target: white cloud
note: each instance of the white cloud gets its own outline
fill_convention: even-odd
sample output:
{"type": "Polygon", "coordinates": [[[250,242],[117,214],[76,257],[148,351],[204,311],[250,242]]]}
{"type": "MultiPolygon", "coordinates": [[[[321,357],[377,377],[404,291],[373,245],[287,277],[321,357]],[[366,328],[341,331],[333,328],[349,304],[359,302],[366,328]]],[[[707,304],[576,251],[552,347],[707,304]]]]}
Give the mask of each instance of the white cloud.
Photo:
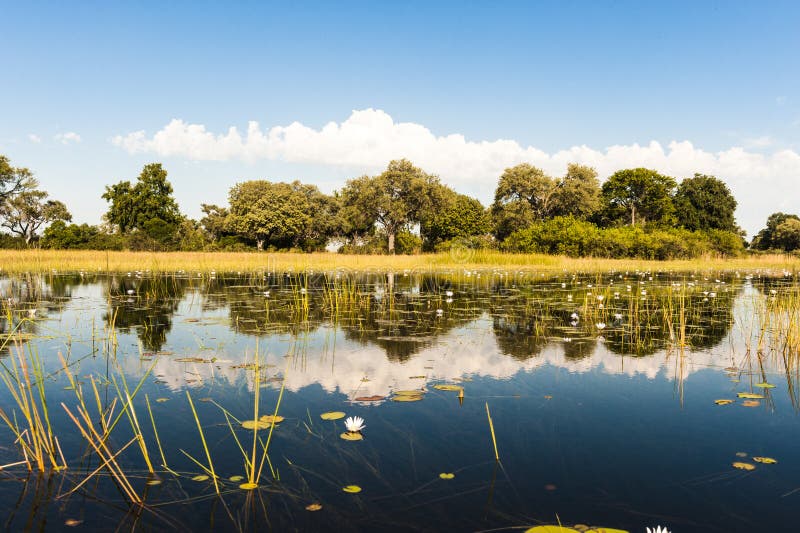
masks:
{"type": "MultiPolygon", "coordinates": [[[[582,145],[549,153],[532,146],[524,146],[513,140],[470,141],[460,134],[437,136],[421,124],[396,122],[385,111],[369,109],[355,111],[342,123],[330,122],[318,130],[296,122],[263,130],[257,122],[249,122],[246,132],[241,134],[235,126],[220,134],[208,131],[203,124],[190,124],[175,118],[151,137],[140,131],[114,137],[111,142],[131,153],[146,153],[210,161],[244,160],[251,161],[262,159],[353,168],[355,173],[378,171],[390,160],[405,157],[461,191],[476,194],[486,201],[503,169],[522,162],[529,162],[554,175],[563,173],[568,163],[575,162],[594,166],[602,179],[621,168],[648,167],[679,178],[692,176],[696,172],[715,175],[726,181],[740,203],[740,223],[751,232],[761,226],[768,215],[782,207],[788,192],[795,193],[800,189],[800,154],[791,150],[783,150],[765,154],[736,146],[717,152],[710,152],[694,146],[690,141],[672,141],[665,146],[653,140],[647,144],[613,145],[601,150],[582,145]]],[[[752,146],[765,147],[772,141],[767,137],[754,140],[752,146]]]]}
{"type": "Polygon", "coordinates": [[[71,143],[80,143],[82,140],[80,135],[74,132],[70,131],[71,132],[59,133],[54,136],[54,140],[62,144],[67,145],[71,143]]]}
{"type": "Polygon", "coordinates": [[[30,142],[37,144],[41,143],[42,140],[40,136],[36,134],[30,133],[32,134],[28,134],[27,138],[28,138],[30,142]]]}

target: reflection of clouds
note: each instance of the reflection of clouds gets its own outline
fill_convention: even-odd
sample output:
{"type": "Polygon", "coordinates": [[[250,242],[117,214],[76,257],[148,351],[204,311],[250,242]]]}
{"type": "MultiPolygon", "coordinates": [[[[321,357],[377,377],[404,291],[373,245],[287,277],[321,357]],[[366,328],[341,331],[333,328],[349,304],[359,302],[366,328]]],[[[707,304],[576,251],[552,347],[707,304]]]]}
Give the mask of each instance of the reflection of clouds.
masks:
{"type": "MultiPolygon", "coordinates": [[[[716,350],[688,351],[682,360],[676,352],[659,351],[655,355],[642,357],[621,356],[610,351],[599,341],[585,341],[587,357],[576,359],[565,353],[566,344],[559,340],[552,341],[534,357],[522,360],[507,355],[499,347],[493,332],[491,317],[485,316],[463,327],[452,330],[436,339],[433,345],[423,348],[411,359],[401,362],[388,359],[383,348],[374,344],[364,345],[345,339],[343,332],[324,327],[309,334],[303,349],[297,349],[298,343],[289,336],[274,336],[267,341],[270,353],[265,360],[270,365],[262,375],[263,380],[286,374],[286,388],[294,392],[315,384],[329,393],[344,393],[351,399],[362,396],[388,396],[392,391],[417,389],[438,381],[446,381],[468,376],[507,379],[521,372],[530,372],[547,365],[576,373],[600,372],[608,374],[633,376],[642,375],[652,379],[661,374],[668,379],[687,378],[695,372],[711,367],[721,368],[730,365],[729,347],[726,343],[724,352],[716,350]],[[296,355],[288,360],[281,355],[292,351],[294,346],[296,355]]],[[[172,390],[222,382],[252,389],[253,373],[232,366],[253,361],[253,346],[243,349],[235,344],[222,353],[210,351],[157,356],[153,375],[172,390]],[[178,363],[174,359],[189,356],[219,359],[213,363],[178,363]]],[[[126,372],[140,375],[150,365],[146,362],[129,360],[126,372]]],[[[282,382],[275,379],[267,382],[266,387],[279,388],[282,382]]],[[[249,338],[242,337],[241,343],[252,342],[249,338]]]]}

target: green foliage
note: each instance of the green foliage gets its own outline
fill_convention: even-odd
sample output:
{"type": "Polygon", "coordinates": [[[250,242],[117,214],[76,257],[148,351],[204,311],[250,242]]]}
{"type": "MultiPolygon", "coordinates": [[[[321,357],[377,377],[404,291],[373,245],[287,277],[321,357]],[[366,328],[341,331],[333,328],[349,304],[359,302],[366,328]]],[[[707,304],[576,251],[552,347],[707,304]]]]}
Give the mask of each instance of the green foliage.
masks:
{"type": "Polygon", "coordinates": [[[618,170],[603,184],[601,192],[603,202],[605,207],[600,217],[603,226],[608,226],[628,224],[633,225],[651,223],[666,225],[673,223],[675,211],[671,196],[677,184],[673,178],[664,176],[653,170],[642,168],[618,170]]]}
{"type": "MultiPolygon", "coordinates": [[[[49,193],[32,188],[23,190],[7,198],[0,206],[0,224],[14,234],[24,239],[29,244],[37,235],[39,228],[46,224],[59,220],[69,221],[73,218],[62,201],[46,200],[49,193]]],[[[35,181],[30,181],[31,186],[35,185],[35,181]]]]}
{"type": "Polygon", "coordinates": [[[627,257],[647,259],[688,259],[710,254],[725,256],[738,256],[744,252],[743,242],[736,233],[713,230],[708,232],[690,231],[682,229],[634,226],[624,226],[602,229],[591,223],[570,217],[556,217],[535,224],[528,228],[514,233],[503,243],[503,249],[514,252],[560,254],[576,257],[584,256],[603,257],[627,257]]]}
{"type": "Polygon", "coordinates": [[[0,204],[22,190],[35,188],[36,184],[32,172],[26,168],[17,167],[17,168],[11,166],[9,158],[0,154],[0,204]]]}
{"type": "Polygon", "coordinates": [[[557,182],[537,167],[524,163],[511,168],[507,168],[500,177],[495,193],[494,201],[491,207],[491,213],[495,228],[495,235],[498,240],[503,240],[513,232],[528,226],[551,215],[552,206],[551,202],[557,189],[557,182]]]}
{"type": "Polygon", "coordinates": [[[788,252],[794,251],[800,249],[800,220],[793,218],[788,218],[775,228],[774,237],[774,243],[781,249],[788,252]]]}
{"type": "Polygon", "coordinates": [[[290,184],[281,182],[275,183],[264,180],[258,180],[240,183],[231,188],[229,196],[230,209],[225,219],[225,231],[238,235],[255,242],[258,249],[262,250],[265,246],[277,248],[297,248],[316,249],[324,246],[331,229],[337,225],[335,219],[338,207],[334,200],[320,192],[315,186],[302,184],[297,181],[290,184]]]}
{"type": "Polygon", "coordinates": [[[491,224],[488,214],[482,204],[476,199],[457,193],[446,187],[442,186],[441,207],[424,214],[420,223],[420,234],[424,243],[425,250],[434,250],[440,243],[458,238],[485,235],[491,230],[491,224]]]}
{"type": "Polygon", "coordinates": [[[731,232],[739,231],[733,215],[738,204],[726,184],[715,177],[696,173],[693,178],[687,178],[680,183],[674,198],[674,204],[677,218],[681,226],[690,230],[705,230],[716,229],[731,232]]]}
{"type": "Polygon", "coordinates": [[[109,223],[118,228],[121,233],[129,233],[135,231],[143,231],[147,237],[161,243],[168,241],[177,229],[183,217],[173,196],[173,189],[167,178],[167,173],[159,162],[144,166],[134,186],[128,181],[122,181],[116,184],[107,186],[102,198],[111,203],[105,217],[109,223]]]}
{"type": "Polygon", "coordinates": [[[551,204],[552,205],[550,215],[555,216],[569,216],[579,219],[590,219],[601,207],[601,190],[595,169],[587,166],[569,163],[565,176],[558,183],[551,204]]]}
{"type": "Polygon", "coordinates": [[[800,221],[800,217],[796,215],[777,212],[770,215],[767,220],[766,227],[760,231],[753,239],[750,247],[757,250],[777,250],[788,251],[786,246],[793,246],[792,230],[795,224],[786,225],[779,233],[777,229],[790,220],[796,220],[800,221]]]}
{"type": "Polygon", "coordinates": [[[40,245],[44,248],[59,249],[83,249],[106,250],[121,250],[128,247],[127,237],[117,234],[113,235],[102,233],[97,227],[86,224],[77,225],[73,224],[67,225],[64,221],[58,220],[45,229],[40,245]]]}
{"type": "Polygon", "coordinates": [[[409,255],[412,254],[418,254],[422,252],[422,245],[423,243],[422,238],[406,230],[402,230],[397,233],[395,242],[396,248],[396,253],[409,255]]]}
{"type": "Polygon", "coordinates": [[[344,221],[345,233],[353,237],[370,233],[376,224],[386,233],[388,241],[387,246],[390,253],[395,252],[395,238],[398,232],[420,222],[426,213],[436,211],[442,204],[442,190],[437,177],[427,174],[406,159],[391,161],[383,173],[374,177],[364,176],[348,181],[341,194],[343,207],[342,217],[344,221]]]}

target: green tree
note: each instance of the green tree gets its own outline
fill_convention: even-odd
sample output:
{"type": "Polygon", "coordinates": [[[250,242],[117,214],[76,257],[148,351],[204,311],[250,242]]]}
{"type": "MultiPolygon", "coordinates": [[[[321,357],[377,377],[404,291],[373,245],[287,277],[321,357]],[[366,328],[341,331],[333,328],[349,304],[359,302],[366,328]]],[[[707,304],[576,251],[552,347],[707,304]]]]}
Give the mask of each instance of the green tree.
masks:
{"type": "Polygon", "coordinates": [[[102,197],[110,204],[106,217],[108,223],[114,226],[122,233],[141,231],[150,237],[163,242],[171,237],[177,230],[183,218],[173,195],[173,187],[167,179],[167,172],[159,162],[145,165],[134,186],[127,180],[107,187],[102,197]]]}
{"type": "Polygon", "coordinates": [[[376,225],[380,226],[387,235],[389,253],[395,253],[395,238],[398,232],[419,223],[424,213],[435,208],[440,202],[440,190],[438,178],[426,173],[407,160],[403,159],[390,162],[383,173],[374,177],[364,176],[348,181],[342,192],[343,214],[348,232],[363,231],[376,225]]]}
{"type": "Polygon", "coordinates": [[[253,180],[234,185],[229,192],[230,207],[226,222],[227,230],[255,242],[258,250],[263,250],[265,243],[281,247],[287,243],[296,244],[305,234],[312,221],[310,206],[304,193],[291,184],[281,182],[275,183],[264,180],[253,180]]]}
{"type": "MultiPolygon", "coordinates": [[[[0,224],[12,233],[22,237],[28,245],[36,236],[37,232],[42,226],[58,220],[71,221],[72,217],[64,203],[54,200],[47,200],[48,192],[35,189],[24,189],[6,198],[0,207],[0,224]]],[[[28,185],[35,185],[35,180],[29,180],[28,185]]]]}
{"type": "Polygon", "coordinates": [[[684,179],[679,185],[674,198],[674,204],[677,217],[682,227],[692,230],[703,230],[716,229],[735,232],[739,231],[734,218],[734,213],[737,206],[737,202],[726,184],[715,177],[696,173],[693,178],[684,179]]]}
{"type": "Polygon", "coordinates": [[[800,220],[793,218],[788,218],[775,228],[774,237],[774,241],[777,246],[783,250],[789,252],[800,249],[800,220]]]}
{"type": "Polygon", "coordinates": [[[226,221],[230,211],[226,208],[211,204],[201,204],[201,209],[205,216],[199,221],[201,226],[209,236],[211,241],[219,241],[226,233],[226,221]]]}
{"type": "Polygon", "coordinates": [[[601,203],[601,190],[596,170],[592,167],[571,163],[569,163],[565,176],[558,181],[551,202],[549,216],[571,217],[582,220],[588,219],[600,209],[601,203]]]}
{"type": "Polygon", "coordinates": [[[494,201],[491,207],[491,214],[495,228],[495,234],[498,240],[502,240],[515,231],[528,227],[535,222],[551,216],[553,207],[553,202],[558,186],[558,181],[548,176],[540,169],[529,164],[525,163],[511,168],[507,168],[500,177],[495,193],[494,201]]]}
{"type": "Polygon", "coordinates": [[[604,212],[601,216],[604,224],[609,225],[630,223],[631,225],[650,223],[671,224],[674,213],[672,197],[676,184],[675,179],[660,174],[653,170],[642,168],[618,170],[602,185],[602,198],[605,205],[604,212]]]}
{"type": "Polygon", "coordinates": [[[487,212],[483,205],[476,199],[456,192],[448,187],[441,186],[441,204],[438,209],[424,213],[420,222],[420,234],[423,239],[425,250],[433,250],[439,243],[458,238],[485,235],[491,231],[491,223],[487,212]]]}
{"type": "Polygon", "coordinates": [[[35,180],[31,171],[26,168],[19,168],[11,167],[9,158],[0,154],[0,204],[19,192],[29,189],[33,189],[37,186],[35,180]]]}
{"type": "Polygon", "coordinates": [[[800,220],[799,216],[792,214],[777,212],[770,215],[767,220],[765,228],[760,231],[753,239],[751,244],[751,248],[759,250],[783,249],[782,244],[779,240],[776,234],[777,228],[789,219],[800,220]]]}

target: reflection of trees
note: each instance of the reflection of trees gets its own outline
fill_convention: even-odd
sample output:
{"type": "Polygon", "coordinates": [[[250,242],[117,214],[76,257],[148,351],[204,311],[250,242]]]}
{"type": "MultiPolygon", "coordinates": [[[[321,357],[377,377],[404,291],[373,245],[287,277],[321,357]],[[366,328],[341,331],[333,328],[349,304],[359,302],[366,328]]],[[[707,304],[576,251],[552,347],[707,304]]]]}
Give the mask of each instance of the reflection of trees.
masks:
{"type": "Polygon", "coordinates": [[[189,280],[175,276],[159,275],[144,278],[118,275],[113,275],[106,279],[109,308],[103,319],[108,322],[113,321],[116,328],[127,334],[134,329],[144,348],[149,351],[159,351],[166,341],[166,337],[172,327],[172,317],[190,284],[189,280]]]}

